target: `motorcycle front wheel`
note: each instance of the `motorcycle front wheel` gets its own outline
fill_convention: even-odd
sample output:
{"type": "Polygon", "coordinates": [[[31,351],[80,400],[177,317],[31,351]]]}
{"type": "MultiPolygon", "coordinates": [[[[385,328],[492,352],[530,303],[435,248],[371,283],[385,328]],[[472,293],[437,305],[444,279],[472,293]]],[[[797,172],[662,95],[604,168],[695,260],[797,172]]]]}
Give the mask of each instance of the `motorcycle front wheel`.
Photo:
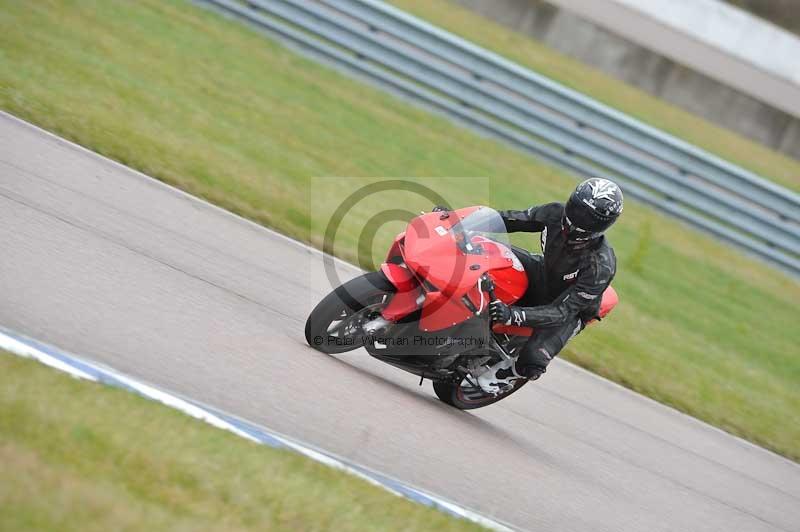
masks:
{"type": "Polygon", "coordinates": [[[380,311],[388,302],[395,289],[382,272],[378,271],[368,273],[350,280],[334,290],[317,305],[308,317],[305,328],[305,337],[310,347],[327,354],[336,354],[351,351],[363,346],[366,339],[363,329],[363,324],[380,316],[380,311]]]}
{"type": "Polygon", "coordinates": [[[461,410],[469,410],[484,407],[497,402],[507,397],[518,390],[529,381],[525,379],[515,380],[508,390],[495,395],[490,394],[482,390],[477,384],[473,376],[465,376],[458,382],[433,381],[433,387],[434,391],[438,398],[445,403],[461,410]]]}

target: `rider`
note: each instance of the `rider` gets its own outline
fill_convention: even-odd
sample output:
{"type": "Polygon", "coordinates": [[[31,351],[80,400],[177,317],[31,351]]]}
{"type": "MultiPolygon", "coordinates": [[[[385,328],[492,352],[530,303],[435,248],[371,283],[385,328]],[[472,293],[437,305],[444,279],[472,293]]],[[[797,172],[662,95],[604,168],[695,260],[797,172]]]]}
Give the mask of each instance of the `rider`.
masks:
{"type": "Polygon", "coordinates": [[[515,305],[510,306],[498,300],[490,302],[489,311],[493,321],[509,325],[535,327],[535,332],[522,348],[515,363],[513,359],[499,362],[477,377],[478,383],[485,392],[496,393],[517,379],[524,378],[535,380],[545,372],[548,364],[560,351],[568,341],[582,330],[589,321],[598,317],[601,296],[617,272],[615,254],[603,234],[619,217],[623,209],[623,196],[620,187],[611,180],[592,178],[579,183],[565,205],[557,202],[532,207],[523,211],[501,211],[508,232],[541,232],[542,256],[515,247],[514,252],[522,262],[529,280],[529,289],[515,305]]]}

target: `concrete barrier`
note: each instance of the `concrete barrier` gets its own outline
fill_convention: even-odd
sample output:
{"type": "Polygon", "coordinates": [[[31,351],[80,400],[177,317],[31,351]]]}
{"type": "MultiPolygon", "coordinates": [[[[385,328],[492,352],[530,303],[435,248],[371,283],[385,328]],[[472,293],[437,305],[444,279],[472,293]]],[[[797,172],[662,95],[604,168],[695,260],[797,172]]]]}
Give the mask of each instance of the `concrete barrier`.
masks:
{"type": "Polygon", "coordinates": [[[452,0],[510,28],[539,40],[549,46],[656,96],[778,151],[800,159],[800,68],[792,68],[800,55],[791,56],[786,50],[800,50],[800,40],[789,33],[729,6],[707,13],[702,21],[691,19],[691,4],[680,3],[686,9],[655,10],[656,6],[624,0],[553,0],[549,3],[541,0],[452,0]],[[733,32],[720,31],[720,25],[733,17],[737,23],[733,32]],[[769,51],[770,42],[776,47],[774,59],[759,61],[769,51]],[[760,37],[749,44],[744,38],[748,33],[760,37]],[[662,19],[652,18],[660,12],[662,19]]]}

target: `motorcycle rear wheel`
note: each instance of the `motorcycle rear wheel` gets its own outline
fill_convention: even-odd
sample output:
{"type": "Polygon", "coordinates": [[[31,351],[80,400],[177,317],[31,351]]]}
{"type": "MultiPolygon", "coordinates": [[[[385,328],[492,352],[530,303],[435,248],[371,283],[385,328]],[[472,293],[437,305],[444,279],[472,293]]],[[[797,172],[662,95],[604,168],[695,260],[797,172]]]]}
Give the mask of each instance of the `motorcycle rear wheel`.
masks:
{"type": "Polygon", "coordinates": [[[528,380],[521,379],[514,382],[509,390],[501,393],[495,396],[484,392],[476,383],[473,378],[469,379],[465,376],[457,383],[452,382],[438,381],[433,381],[433,388],[435,393],[440,400],[449,405],[461,410],[469,410],[484,407],[497,402],[507,397],[518,390],[528,382],[528,380]]]}
{"type": "Polygon", "coordinates": [[[337,354],[354,350],[364,345],[365,336],[361,327],[367,321],[379,316],[380,309],[387,304],[390,297],[396,290],[381,271],[368,273],[350,280],[337,288],[322,300],[314,309],[308,317],[305,328],[305,337],[310,347],[327,354],[337,354]]]}

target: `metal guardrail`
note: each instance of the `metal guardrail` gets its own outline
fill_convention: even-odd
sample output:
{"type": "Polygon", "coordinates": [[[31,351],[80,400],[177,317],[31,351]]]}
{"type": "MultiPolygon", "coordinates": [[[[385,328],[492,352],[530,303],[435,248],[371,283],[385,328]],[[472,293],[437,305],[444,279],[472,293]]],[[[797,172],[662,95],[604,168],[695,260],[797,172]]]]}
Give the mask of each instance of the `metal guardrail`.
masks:
{"type": "Polygon", "coordinates": [[[346,70],[434,110],[445,113],[472,128],[562,166],[582,176],[600,176],[622,181],[626,193],[768,260],[794,274],[800,274],[800,196],[611,108],[377,0],[194,0],[259,27],[306,54],[346,70]]]}

